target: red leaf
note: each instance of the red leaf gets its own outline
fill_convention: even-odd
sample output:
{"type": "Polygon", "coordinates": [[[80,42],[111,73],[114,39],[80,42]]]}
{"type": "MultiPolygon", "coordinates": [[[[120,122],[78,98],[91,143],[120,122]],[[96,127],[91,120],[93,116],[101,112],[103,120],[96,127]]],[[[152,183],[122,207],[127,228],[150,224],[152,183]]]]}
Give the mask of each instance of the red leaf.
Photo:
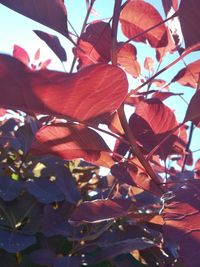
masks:
{"type": "Polygon", "coordinates": [[[199,226],[200,216],[199,209],[200,211],[200,190],[199,192],[200,184],[200,180],[193,180],[184,185],[175,191],[175,196],[170,202],[165,204],[165,207],[163,216],[165,221],[164,230],[165,235],[170,239],[178,244],[180,248],[180,258],[185,262],[188,267],[198,267],[200,259],[199,249],[200,245],[200,230],[199,226]]]}
{"type": "Polygon", "coordinates": [[[179,71],[177,75],[172,79],[172,82],[178,82],[182,85],[185,86],[189,86],[195,88],[197,88],[198,80],[199,80],[200,70],[200,60],[198,60],[186,65],[188,66],[179,71]]]}
{"type": "Polygon", "coordinates": [[[81,49],[85,51],[85,53],[84,53],[79,49],[74,48],[74,53],[78,56],[79,60],[79,67],[85,66],[92,63],[105,62],[105,63],[109,62],[111,57],[110,53],[112,40],[111,35],[111,28],[109,24],[101,21],[97,21],[90,23],[86,30],[81,36],[79,40],[79,46],[81,49]]]}
{"type": "Polygon", "coordinates": [[[200,8],[200,1],[193,0],[187,1],[189,0],[181,0],[180,6],[179,9],[179,17],[181,25],[182,31],[184,37],[185,43],[186,48],[187,48],[199,42],[200,40],[200,29],[199,24],[200,16],[199,12],[200,8]]]}
{"type": "MultiPolygon", "coordinates": [[[[139,142],[144,146],[145,150],[150,151],[165,137],[170,130],[177,126],[177,122],[174,114],[172,110],[165,105],[158,99],[152,97],[152,99],[141,101],[136,105],[136,109],[134,114],[130,118],[129,123],[133,133],[139,142]]],[[[175,140],[175,135],[172,135],[161,147],[157,152],[161,155],[161,157],[168,155],[170,152],[173,144],[175,140]]]]}
{"type": "Polygon", "coordinates": [[[5,96],[0,100],[0,105],[3,107],[22,110],[26,112],[35,112],[41,114],[61,115],[70,119],[83,122],[93,122],[98,123],[103,120],[120,106],[126,95],[128,85],[125,73],[119,67],[104,64],[92,65],[82,69],[78,73],[68,74],[60,72],[45,70],[34,72],[31,71],[18,61],[10,56],[2,55],[0,57],[0,93],[5,96]]]}
{"type": "Polygon", "coordinates": [[[111,152],[110,150],[100,135],[93,130],[81,125],[68,123],[58,123],[54,124],[40,128],[36,134],[34,144],[33,142],[31,152],[37,155],[54,154],[64,159],[69,160],[81,158],[87,161],[95,163],[101,156],[101,152],[111,152]]]}
{"type": "Polygon", "coordinates": [[[59,40],[58,37],[55,36],[44,32],[42,31],[34,30],[34,31],[40,39],[42,39],[51,49],[57,56],[61,61],[67,61],[67,58],[66,53],[64,49],[61,45],[59,40]]]}
{"type": "Polygon", "coordinates": [[[112,220],[123,216],[127,216],[128,212],[129,209],[131,205],[131,201],[128,199],[105,199],[99,200],[100,199],[92,201],[87,201],[80,204],[75,210],[72,215],[70,219],[70,221],[77,224],[78,223],[96,223],[108,220],[112,220]]]}
{"type": "MultiPolygon", "coordinates": [[[[146,30],[159,23],[162,22],[162,18],[156,9],[150,4],[141,0],[129,1],[122,10],[120,15],[120,19],[122,31],[127,38],[132,38],[137,35],[142,33],[146,30]]],[[[140,42],[144,42],[148,41],[152,47],[162,47],[167,45],[167,30],[164,24],[162,24],[154,29],[145,33],[138,37],[134,38],[134,41],[140,42]]]]}
{"type": "Polygon", "coordinates": [[[141,69],[140,70],[140,65],[137,60],[136,53],[137,55],[137,51],[135,47],[131,44],[127,44],[123,46],[122,47],[119,51],[117,55],[117,60],[120,65],[125,68],[125,70],[135,78],[136,78],[140,75],[141,69]]]}
{"type": "Polygon", "coordinates": [[[13,56],[19,60],[26,65],[28,65],[30,61],[30,58],[28,54],[24,49],[17,45],[14,45],[13,52],[13,56]]]}
{"type": "Polygon", "coordinates": [[[153,72],[154,70],[154,60],[150,57],[146,57],[144,63],[144,68],[148,70],[149,72],[153,72]]]}
{"type": "Polygon", "coordinates": [[[190,101],[189,105],[188,106],[184,120],[184,122],[191,121],[197,126],[200,126],[198,125],[200,121],[200,90],[197,90],[196,93],[195,93],[190,101]]]}
{"type": "Polygon", "coordinates": [[[63,0],[50,0],[52,1],[46,0],[0,0],[0,3],[12,9],[17,12],[49,27],[59,32],[64,35],[68,36],[67,23],[67,12],[63,0]]]}

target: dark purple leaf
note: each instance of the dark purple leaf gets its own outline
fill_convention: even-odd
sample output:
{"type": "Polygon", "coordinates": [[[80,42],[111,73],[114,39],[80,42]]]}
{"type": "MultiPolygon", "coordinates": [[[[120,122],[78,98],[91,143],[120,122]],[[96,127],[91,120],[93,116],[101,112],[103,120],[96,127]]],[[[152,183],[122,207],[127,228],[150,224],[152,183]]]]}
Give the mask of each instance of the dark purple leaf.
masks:
{"type": "Polygon", "coordinates": [[[38,37],[44,41],[51,49],[57,56],[62,62],[65,61],[67,61],[67,57],[66,53],[64,49],[61,45],[59,40],[57,36],[52,35],[42,31],[36,30],[34,30],[34,31],[38,37]]]}
{"type": "Polygon", "coordinates": [[[29,256],[31,261],[37,264],[42,265],[53,265],[54,261],[56,257],[56,256],[55,252],[49,249],[40,249],[36,250],[32,252],[31,252],[29,256]]]}
{"type": "Polygon", "coordinates": [[[80,204],[74,211],[71,217],[70,216],[70,221],[77,224],[80,223],[96,223],[121,217],[126,216],[130,207],[131,203],[132,202],[128,199],[97,199],[99,200],[90,201],[86,201],[80,204]]]}
{"type": "Polygon", "coordinates": [[[59,259],[55,260],[53,267],[78,267],[82,266],[81,262],[82,262],[80,257],[76,256],[70,256],[72,257],[66,256],[65,257],[57,258],[59,259]]]}
{"type": "Polygon", "coordinates": [[[55,181],[51,181],[50,179],[41,177],[40,178],[36,178],[33,180],[28,180],[26,183],[26,187],[29,193],[38,199],[39,202],[46,204],[50,203],[64,200],[64,196],[62,192],[60,191],[56,185],[55,181]]]}
{"type": "Polygon", "coordinates": [[[67,235],[72,234],[73,227],[68,223],[68,220],[69,212],[71,209],[70,205],[65,203],[64,204],[60,204],[56,209],[49,205],[46,205],[44,208],[44,213],[42,221],[42,232],[46,237],[50,237],[56,235],[69,236],[67,235]]]}
{"type": "Polygon", "coordinates": [[[36,239],[35,236],[30,236],[17,233],[13,231],[11,232],[5,231],[0,229],[0,248],[1,248],[9,252],[10,253],[15,253],[21,251],[30,246],[36,243],[36,239]]]}
{"type": "Polygon", "coordinates": [[[191,1],[185,0],[181,0],[179,10],[179,17],[181,25],[182,31],[184,37],[186,48],[187,48],[199,42],[200,40],[200,27],[198,26],[200,17],[199,11],[200,7],[200,2],[195,0],[189,0],[191,1]]]}
{"type": "Polygon", "coordinates": [[[9,177],[0,176],[0,197],[5,201],[11,201],[18,197],[23,187],[23,182],[14,180],[9,177]]]}
{"type": "Polygon", "coordinates": [[[115,242],[104,247],[102,249],[92,262],[96,263],[109,259],[116,257],[118,255],[125,254],[130,252],[134,250],[141,250],[155,246],[155,243],[152,241],[144,237],[139,238],[123,240],[118,242],[115,242]]]}
{"type": "Polygon", "coordinates": [[[0,3],[14,10],[15,11],[24,15],[55,30],[66,36],[68,35],[67,22],[67,12],[63,0],[50,0],[52,1],[46,0],[0,0],[0,3]]]}

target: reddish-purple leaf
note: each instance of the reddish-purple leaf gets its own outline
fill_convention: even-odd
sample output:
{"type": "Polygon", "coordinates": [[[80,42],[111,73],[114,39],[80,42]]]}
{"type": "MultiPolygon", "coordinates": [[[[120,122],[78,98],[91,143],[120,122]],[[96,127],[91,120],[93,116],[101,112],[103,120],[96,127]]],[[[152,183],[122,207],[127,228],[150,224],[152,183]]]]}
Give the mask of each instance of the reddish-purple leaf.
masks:
{"type": "Polygon", "coordinates": [[[167,29],[164,24],[162,24],[148,32],[143,34],[142,33],[146,30],[162,22],[162,17],[154,7],[150,4],[141,0],[129,1],[122,10],[120,15],[120,19],[122,30],[125,36],[129,38],[132,38],[140,33],[141,35],[133,39],[135,40],[133,41],[144,42],[148,41],[152,47],[161,47],[166,46],[168,41],[167,38],[167,29]]]}
{"type": "Polygon", "coordinates": [[[120,181],[128,184],[133,186],[137,185],[136,186],[145,190],[146,191],[151,192],[156,195],[160,196],[161,190],[160,192],[160,187],[156,184],[154,182],[148,175],[143,167],[140,162],[136,159],[134,159],[132,164],[128,164],[120,163],[117,165],[113,165],[113,166],[111,170],[113,175],[120,181]]]}
{"type": "Polygon", "coordinates": [[[168,204],[166,202],[163,216],[165,221],[164,230],[165,235],[170,239],[179,245],[180,250],[179,251],[180,258],[185,262],[188,267],[199,267],[200,255],[199,251],[200,245],[200,227],[199,229],[200,214],[199,210],[200,210],[200,180],[193,180],[178,188],[175,192],[175,197],[170,200],[168,204]]]}
{"type": "Polygon", "coordinates": [[[190,102],[187,109],[184,120],[184,122],[191,121],[197,126],[200,126],[198,125],[200,121],[200,90],[197,90],[190,101],[190,102]]]}
{"type": "Polygon", "coordinates": [[[189,0],[181,0],[180,6],[179,9],[179,17],[181,25],[182,31],[184,37],[185,43],[186,48],[191,46],[199,42],[200,40],[200,29],[199,24],[200,16],[199,12],[200,8],[200,1],[193,0],[187,1],[189,0]]]}
{"type": "Polygon", "coordinates": [[[61,61],[65,61],[67,60],[67,56],[65,51],[63,47],[62,47],[58,38],[58,37],[38,30],[34,30],[34,31],[38,37],[44,41],[51,49],[57,56],[61,61]]]}
{"type": "Polygon", "coordinates": [[[4,96],[0,101],[0,106],[12,109],[19,109],[28,112],[34,112],[44,114],[60,115],[76,121],[87,122],[93,122],[98,123],[102,121],[119,107],[124,99],[127,93],[128,82],[125,74],[119,67],[104,64],[92,65],[82,69],[78,73],[68,74],[60,72],[45,70],[34,72],[30,70],[17,60],[9,56],[0,55],[0,93],[4,96]]]}
{"type": "MultiPolygon", "coordinates": [[[[172,110],[161,102],[158,98],[152,98],[152,99],[140,101],[136,106],[135,112],[130,118],[129,123],[133,133],[137,139],[143,146],[146,151],[150,151],[168,134],[170,130],[177,126],[177,122],[174,114],[172,110]]],[[[175,135],[172,135],[161,147],[157,152],[163,157],[169,154],[171,150],[173,144],[175,140],[175,135]]]]}
{"type": "Polygon", "coordinates": [[[91,201],[87,201],[80,204],[74,211],[70,219],[70,221],[77,224],[82,223],[96,223],[108,220],[112,220],[120,217],[127,216],[128,212],[129,209],[131,205],[131,201],[128,199],[99,199],[97,200],[91,201]]]}
{"type": "Polygon", "coordinates": [[[12,9],[17,12],[49,27],[57,31],[66,36],[68,35],[67,22],[67,12],[63,0],[50,0],[52,1],[46,0],[0,0],[0,3],[12,9]]]}
{"type": "Polygon", "coordinates": [[[137,78],[140,74],[141,70],[140,68],[140,64],[138,63],[136,55],[137,53],[136,47],[131,44],[126,44],[120,49],[119,50],[117,56],[117,60],[120,65],[125,68],[125,70],[135,78],[137,78]]]}
{"type": "Polygon", "coordinates": [[[178,82],[182,85],[185,86],[189,86],[195,88],[197,88],[198,80],[199,82],[200,70],[200,59],[189,64],[184,68],[178,72],[178,73],[172,80],[172,82],[178,82]]]}
{"type": "Polygon", "coordinates": [[[142,237],[140,238],[129,239],[118,241],[119,242],[114,242],[103,247],[102,248],[100,252],[96,255],[92,261],[92,263],[96,263],[109,259],[116,257],[117,255],[126,254],[131,252],[134,250],[142,250],[155,246],[155,243],[152,241],[144,237],[142,237]]]}
{"type": "Polygon", "coordinates": [[[172,7],[175,11],[178,9],[178,0],[162,0],[162,4],[166,15],[168,14],[172,7]]]}
{"type": "Polygon", "coordinates": [[[79,47],[85,52],[83,53],[80,49],[74,48],[74,50],[73,50],[76,56],[78,57],[79,61],[79,67],[85,66],[93,63],[97,63],[104,62],[106,63],[110,61],[111,57],[111,45],[112,41],[111,34],[111,28],[109,24],[102,21],[96,21],[91,23],[90,23],[86,30],[81,36],[79,40],[79,47]]]}
{"type": "Polygon", "coordinates": [[[64,159],[70,160],[80,158],[90,162],[94,162],[98,160],[101,156],[101,152],[111,152],[110,150],[102,138],[93,130],[86,127],[82,125],[67,123],[59,123],[46,126],[42,127],[36,134],[35,139],[36,139],[32,146],[32,153],[41,155],[46,154],[54,154],[64,159]]]}
{"type": "Polygon", "coordinates": [[[30,62],[30,58],[28,54],[24,49],[17,45],[14,45],[13,52],[13,56],[19,60],[26,65],[28,65],[30,62]]]}

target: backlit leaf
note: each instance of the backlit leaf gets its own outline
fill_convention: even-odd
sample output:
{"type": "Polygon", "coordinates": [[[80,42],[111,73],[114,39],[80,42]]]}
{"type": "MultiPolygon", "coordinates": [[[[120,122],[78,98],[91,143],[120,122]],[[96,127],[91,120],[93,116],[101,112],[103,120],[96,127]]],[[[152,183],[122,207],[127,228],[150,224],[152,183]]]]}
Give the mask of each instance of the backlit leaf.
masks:
{"type": "Polygon", "coordinates": [[[19,60],[26,65],[28,65],[30,62],[30,58],[28,54],[24,49],[17,45],[14,45],[13,52],[13,56],[19,60]]]}
{"type": "Polygon", "coordinates": [[[67,24],[67,12],[63,0],[41,0],[43,1],[37,0],[0,0],[0,3],[17,12],[32,19],[53,29],[63,34],[64,35],[68,35],[67,24]]]}
{"type": "Polygon", "coordinates": [[[150,4],[141,0],[129,1],[122,10],[120,15],[120,19],[122,31],[126,37],[131,38],[139,34],[142,34],[134,39],[134,41],[140,42],[144,42],[148,41],[152,47],[162,47],[167,45],[167,32],[166,28],[164,24],[162,24],[154,29],[143,34],[142,33],[146,30],[159,23],[162,22],[162,17],[154,7],[150,4]]]}
{"type": "Polygon", "coordinates": [[[102,64],[92,65],[82,69],[78,73],[68,74],[54,71],[44,70],[33,72],[27,68],[21,63],[10,56],[2,55],[0,57],[0,93],[5,96],[0,100],[0,106],[12,109],[19,109],[28,112],[35,112],[42,114],[62,115],[72,120],[98,123],[103,120],[118,108],[126,96],[128,84],[125,73],[119,68],[114,66],[102,64]]]}
{"type": "Polygon", "coordinates": [[[123,46],[119,50],[117,56],[117,60],[120,65],[125,68],[125,70],[135,78],[137,78],[140,74],[141,71],[139,62],[137,60],[137,56],[136,58],[137,51],[135,47],[131,44],[127,44],[123,46]]]}
{"type": "Polygon", "coordinates": [[[200,59],[189,64],[184,68],[178,72],[178,73],[172,80],[172,82],[178,82],[182,85],[185,86],[189,86],[195,88],[197,87],[197,84],[199,80],[200,72],[200,59]]]}
{"type": "Polygon", "coordinates": [[[90,162],[94,162],[98,160],[101,155],[101,151],[110,152],[109,148],[101,137],[93,130],[81,125],[66,123],[67,124],[61,123],[42,127],[37,133],[35,137],[36,139],[32,146],[32,152],[35,154],[54,154],[64,159],[70,160],[79,158],[83,158],[85,160],[90,162]]]}
{"type": "MultiPolygon", "coordinates": [[[[172,110],[161,102],[158,98],[152,98],[152,99],[141,101],[136,105],[136,109],[134,114],[130,118],[129,123],[133,133],[137,139],[144,147],[147,151],[151,151],[167,134],[172,129],[177,126],[176,118],[172,110]]],[[[163,158],[170,153],[171,149],[176,137],[173,135],[167,139],[165,143],[161,146],[159,151],[157,151],[163,158]]]]}

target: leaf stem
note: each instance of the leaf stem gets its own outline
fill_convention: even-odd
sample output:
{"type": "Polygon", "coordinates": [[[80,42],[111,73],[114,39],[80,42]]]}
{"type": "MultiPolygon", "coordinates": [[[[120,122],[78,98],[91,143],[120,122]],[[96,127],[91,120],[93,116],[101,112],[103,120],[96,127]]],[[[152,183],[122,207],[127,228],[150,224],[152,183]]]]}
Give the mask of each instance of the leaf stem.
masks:
{"type": "Polygon", "coordinates": [[[118,113],[120,120],[121,124],[124,130],[126,136],[130,143],[131,148],[133,152],[140,162],[145,169],[148,174],[152,179],[152,180],[155,184],[159,188],[161,193],[163,193],[163,191],[159,186],[160,184],[160,182],[157,176],[153,170],[147,159],[145,159],[145,158],[137,144],[137,141],[132,132],[127,122],[124,110],[124,105],[120,105],[122,106],[118,109],[118,113]]]}

